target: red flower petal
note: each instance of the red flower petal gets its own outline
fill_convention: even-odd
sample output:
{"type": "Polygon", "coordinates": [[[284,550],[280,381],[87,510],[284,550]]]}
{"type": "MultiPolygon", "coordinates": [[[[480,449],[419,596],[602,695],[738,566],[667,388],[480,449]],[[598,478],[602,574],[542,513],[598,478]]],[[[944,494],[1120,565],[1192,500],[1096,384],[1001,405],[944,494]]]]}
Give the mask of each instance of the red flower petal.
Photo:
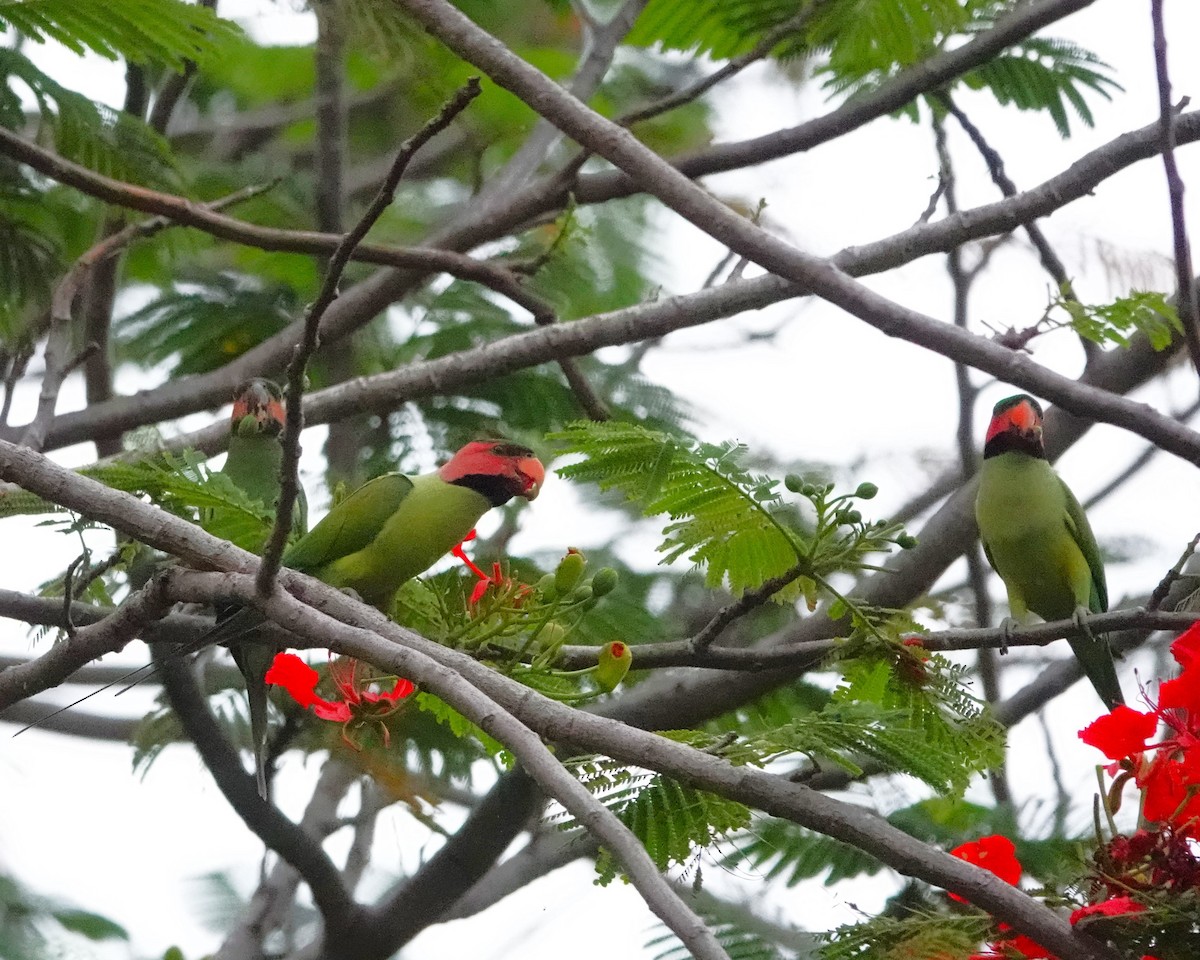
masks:
{"type": "Polygon", "coordinates": [[[352,657],[339,656],[335,657],[330,656],[330,675],[339,692],[348,703],[358,703],[360,699],[358,689],[358,677],[359,661],[352,657]]]}
{"type": "MultiPolygon", "coordinates": [[[[989,835],[963,844],[950,851],[952,855],[987,870],[1006,882],[1015,885],[1019,882],[1022,872],[1021,866],[1015,855],[1015,846],[1010,839],[1001,835],[989,835]]],[[[950,892],[950,898],[960,902],[968,902],[965,898],[950,892]]]]}
{"type": "Polygon", "coordinates": [[[1178,707],[1185,709],[1200,718],[1200,664],[1185,668],[1181,674],[1173,679],[1161,682],[1159,690],[1158,704],[1161,709],[1178,707]]]}
{"type": "Polygon", "coordinates": [[[468,605],[472,606],[476,604],[482,599],[486,592],[492,581],[485,575],[483,579],[477,581],[468,600],[468,605]]]}
{"type": "Polygon", "coordinates": [[[1070,916],[1070,921],[1073,926],[1080,920],[1093,915],[1114,916],[1141,912],[1146,909],[1144,905],[1126,895],[1111,898],[1099,903],[1084,906],[1073,911],[1070,916]]]}
{"type": "Polygon", "coordinates": [[[1035,940],[1024,935],[1018,935],[1012,940],[1007,942],[1008,946],[1015,950],[1023,957],[1033,960],[1054,960],[1054,954],[1035,940]]]}
{"type": "Polygon", "coordinates": [[[294,654],[281,652],[276,654],[264,679],[267,684],[282,686],[293,699],[302,707],[307,707],[322,700],[315,693],[315,688],[319,678],[318,672],[294,654]]]}
{"type": "Polygon", "coordinates": [[[1200,661],[1200,622],[1199,620],[1173,641],[1170,649],[1177,662],[1186,670],[1200,661]]]}
{"type": "Polygon", "coordinates": [[[1146,749],[1146,740],[1155,734],[1158,722],[1156,715],[1143,713],[1121,704],[1107,715],[1101,716],[1077,734],[1084,742],[1101,750],[1109,759],[1119,760],[1146,749]]]}
{"type": "Polygon", "coordinates": [[[314,713],[320,719],[343,723],[350,721],[353,715],[350,707],[347,703],[337,702],[330,702],[321,700],[314,704],[314,713]]]}

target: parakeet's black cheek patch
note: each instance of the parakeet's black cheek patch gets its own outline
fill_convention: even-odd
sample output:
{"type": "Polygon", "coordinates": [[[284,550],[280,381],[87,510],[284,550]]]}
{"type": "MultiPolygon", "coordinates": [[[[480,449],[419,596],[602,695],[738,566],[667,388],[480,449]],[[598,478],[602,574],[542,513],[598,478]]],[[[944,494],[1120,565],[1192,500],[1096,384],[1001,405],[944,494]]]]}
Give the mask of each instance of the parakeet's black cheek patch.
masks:
{"type": "Polygon", "coordinates": [[[523,485],[513,477],[491,474],[477,474],[465,476],[449,481],[455,485],[466,487],[475,491],[485,497],[493,507],[505,505],[514,497],[524,493],[523,485]]]}

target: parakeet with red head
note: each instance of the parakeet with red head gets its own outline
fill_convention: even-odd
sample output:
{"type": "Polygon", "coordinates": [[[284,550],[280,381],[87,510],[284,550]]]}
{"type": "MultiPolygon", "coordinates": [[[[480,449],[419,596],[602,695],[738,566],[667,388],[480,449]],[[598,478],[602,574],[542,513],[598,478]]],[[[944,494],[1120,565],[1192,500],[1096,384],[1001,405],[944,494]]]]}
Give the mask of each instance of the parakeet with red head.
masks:
{"type": "MultiPolygon", "coordinates": [[[[545,468],[529,448],[501,440],[469,442],[438,470],[421,475],[386,474],[367,482],[335,505],[313,529],[290,545],[282,555],[282,564],[340,588],[354,591],[363,601],[388,614],[400,586],[422,573],[463,540],[487,511],[519,497],[532,502],[545,480],[545,468]]],[[[227,643],[235,650],[252,649],[272,657],[275,647],[248,639],[264,619],[256,610],[241,608],[223,620],[203,639],[202,644],[227,643]]],[[[259,762],[259,791],[265,796],[265,773],[259,762]]],[[[262,738],[255,734],[256,744],[265,744],[265,712],[262,738]]]]}
{"type": "Polygon", "coordinates": [[[1124,702],[1111,651],[1105,639],[1093,636],[1086,623],[1086,614],[1107,611],[1108,599],[1104,568],[1099,549],[1081,505],[1047,461],[1042,434],[1044,413],[1036,400],[1022,393],[996,403],[986,437],[975,515],[986,556],[1006,586],[1013,619],[1022,619],[1030,610],[1047,620],[1074,618],[1085,633],[1068,639],[1074,653],[1101,699],[1111,708],[1124,702]]]}

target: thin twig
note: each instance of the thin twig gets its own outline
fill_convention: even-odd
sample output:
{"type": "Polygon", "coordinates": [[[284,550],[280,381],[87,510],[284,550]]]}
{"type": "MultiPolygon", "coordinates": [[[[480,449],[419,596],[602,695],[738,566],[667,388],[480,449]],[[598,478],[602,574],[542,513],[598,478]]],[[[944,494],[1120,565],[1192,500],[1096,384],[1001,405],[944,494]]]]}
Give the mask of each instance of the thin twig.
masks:
{"type": "Polygon", "coordinates": [[[1180,556],[1177,561],[1156,586],[1147,605],[1148,610],[1155,611],[1159,609],[1168,596],[1171,586],[1179,579],[1183,569],[1200,544],[1200,533],[1197,533],[1191,540],[1180,556]]]}
{"type": "Polygon", "coordinates": [[[280,479],[281,485],[273,531],[265,547],[257,581],[259,592],[265,595],[272,590],[282,554],[293,522],[292,515],[299,491],[298,468],[300,452],[299,438],[304,424],[302,401],[307,363],[319,344],[319,327],[322,316],[338,296],[339,282],[355,248],[391,203],[400,180],[412,156],[429,140],[449,125],[481,92],[480,80],[473,76],[445,103],[437,116],[401,145],[389,174],[359,221],[345,236],[332,254],[320,291],[306,314],[303,338],[295,349],[287,370],[286,402],[287,406],[280,479]]]}
{"type": "Polygon", "coordinates": [[[810,571],[810,565],[806,563],[798,563],[787,571],[766,581],[755,589],[746,591],[736,600],[720,608],[714,616],[687,642],[693,652],[700,653],[707,651],[729,624],[763,604],[782,589],[810,571]]]}
{"type": "MultiPolygon", "coordinates": [[[[1178,292],[1177,309],[1193,364],[1200,375],[1200,320],[1183,204],[1184,184],[1179,172],[1175,157],[1177,108],[1171,104],[1171,86],[1168,71],[1167,46],[1163,15],[1163,0],[1150,0],[1154,39],[1154,50],[1159,98],[1161,133],[1161,150],[1169,193],[1174,244],[1174,254],[1178,292]]],[[[1180,110],[1188,104],[1186,99],[1179,105],[1180,110]]]]}

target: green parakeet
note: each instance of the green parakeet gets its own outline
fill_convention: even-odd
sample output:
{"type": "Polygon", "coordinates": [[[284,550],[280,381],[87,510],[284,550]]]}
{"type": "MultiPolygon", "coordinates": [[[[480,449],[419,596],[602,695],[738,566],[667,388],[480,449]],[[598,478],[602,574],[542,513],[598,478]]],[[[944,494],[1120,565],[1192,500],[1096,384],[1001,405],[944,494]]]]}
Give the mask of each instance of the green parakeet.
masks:
{"type": "MultiPolygon", "coordinates": [[[[273,509],[279,497],[282,454],[281,434],[285,425],[285,410],[281,391],[275,383],[264,379],[253,379],[242,385],[235,397],[231,418],[231,431],[227,458],[221,472],[249,497],[273,509]]],[[[246,682],[258,791],[266,799],[267,688],[264,678],[277,651],[272,645],[248,639],[229,643],[230,651],[246,682]]],[[[307,524],[307,502],[301,487],[293,515],[293,535],[303,535],[307,524]]],[[[217,607],[218,624],[238,613],[238,606],[225,604],[217,607]]],[[[255,552],[261,552],[267,536],[264,532],[263,540],[255,546],[255,552]]]]}
{"type": "MultiPolygon", "coordinates": [[[[362,600],[388,614],[398,590],[405,581],[422,573],[464,539],[488,510],[518,496],[533,501],[546,477],[543,465],[528,448],[503,441],[489,440],[468,443],[437,471],[413,477],[395,473],[372,479],[335,505],[318,524],[284,551],[282,564],[315,577],[335,587],[354,591],[362,600]]],[[[221,621],[202,641],[267,650],[269,662],[275,651],[267,645],[237,641],[263,622],[262,615],[243,607],[221,621]]]]}
{"type": "Polygon", "coordinates": [[[1006,586],[1013,619],[1022,619],[1029,610],[1048,620],[1075,618],[1086,634],[1068,641],[1101,699],[1110,709],[1124,702],[1111,652],[1105,639],[1093,637],[1086,624],[1085,614],[1106,612],[1108,601],[1104,570],[1098,547],[1081,505],[1046,460],[1042,434],[1042,408],[1031,396],[1020,394],[996,403],[986,437],[976,508],[977,523],[987,558],[1006,586]]]}

